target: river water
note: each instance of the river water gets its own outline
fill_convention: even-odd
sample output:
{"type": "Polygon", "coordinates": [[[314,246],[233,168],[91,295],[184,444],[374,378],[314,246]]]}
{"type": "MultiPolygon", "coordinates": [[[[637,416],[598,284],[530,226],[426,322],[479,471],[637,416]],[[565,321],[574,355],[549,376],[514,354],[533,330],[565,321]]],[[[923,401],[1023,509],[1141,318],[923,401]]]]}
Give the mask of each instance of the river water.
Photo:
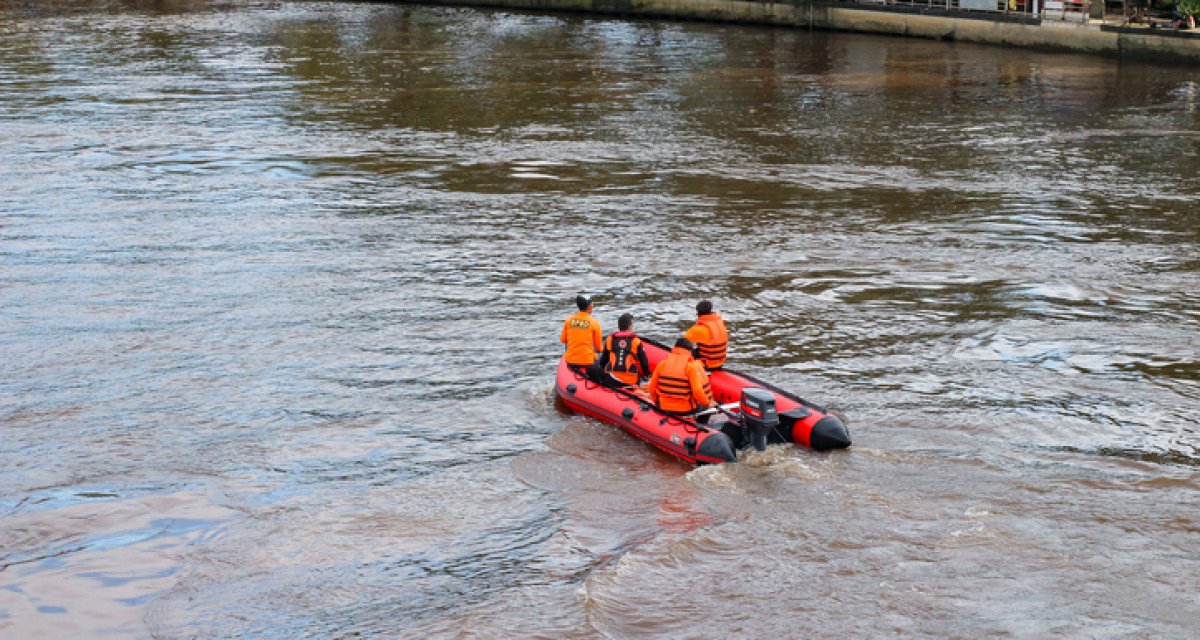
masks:
{"type": "Polygon", "coordinates": [[[1200,617],[1200,70],[1066,54],[850,34],[378,4],[171,1],[0,3],[0,636],[7,638],[422,638],[1193,637],[1200,617]],[[696,300],[711,297],[732,327],[731,364],[847,415],[855,446],[832,454],[777,446],[721,467],[688,468],[605,424],[560,412],[552,395],[560,327],[578,291],[592,292],[606,332],[629,310],[642,334],[668,341],[688,326],[696,300]]]}

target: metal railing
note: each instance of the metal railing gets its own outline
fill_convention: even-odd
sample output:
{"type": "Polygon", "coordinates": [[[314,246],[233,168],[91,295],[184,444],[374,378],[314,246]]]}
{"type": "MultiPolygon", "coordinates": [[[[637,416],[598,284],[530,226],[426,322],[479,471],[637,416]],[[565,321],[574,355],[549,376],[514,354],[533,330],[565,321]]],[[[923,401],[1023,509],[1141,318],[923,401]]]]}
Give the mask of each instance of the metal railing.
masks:
{"type": "Polygon", "coordinates": [[[1053,20],[1083,22],[1088,22],[1091,2],[1085,1],[1053,0],[1044,0],[1042,17],[1047,20],[1053,20]]]}
{"type": "Polygon", "coordinates": [[[1015,17],[1024,17],[1048,20],[1063,20],[1087,22],[1092,0],[896,0],[836,0],[841,3],[859,5],[866,7],[892,7],[952,13],[975,14],[997,14],[1015,17]]]}

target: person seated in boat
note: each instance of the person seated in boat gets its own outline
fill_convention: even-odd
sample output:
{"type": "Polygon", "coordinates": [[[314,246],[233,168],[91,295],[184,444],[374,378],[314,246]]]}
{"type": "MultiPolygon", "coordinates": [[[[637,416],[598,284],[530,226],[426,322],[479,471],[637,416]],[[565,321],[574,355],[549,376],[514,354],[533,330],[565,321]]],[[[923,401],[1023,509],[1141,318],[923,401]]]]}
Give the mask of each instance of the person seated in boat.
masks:
{"type": "MultiPolygon", "coordinates": [[[[691,413],[701,408],[708,408],[716,406],[708,377],[703,365],[693,357],[693,343],[685,338],[680,338],[676,342],[669,355],[655,368],[648,387],[648,391],[652,400],[664,411],[676,413],[691,413]]],[[[707,422],[708,414],[696,418],[701,422],[707,422]]]]}
{"type": "Polygon", "coordinates": [[[720,370],[726,360],[728,337],[726,326],[721,316],[714,311],[712,302],[708,300],[702,300],[696,305],[697,319],[694,325],[686,331],[683,337],[697,345],[699,350],[699,358],[707,370],[712,371],[720,370]]]}
{"type": "Polygon", "coordinates": [[[590,296],[581,294],[575,299],[579,311],[565,320],[561,334],[561,341],[565,346],[564,360],[573,369],[594,381],[600,382],[608,377],[597,365],[597,353],[603,349],[602,333],[599,322],[592,316],[594,305],[590,296]]]}
{"type": "Polygon", "coordinates": [[[599,365],[615,382],[618,387],[636,386],[650,375],[650,370],[646,352],[641,340],[633,331],[633,317],[629,312],[618,317],[618,331],[605,338],[603,351],[599,359],[599,365]]]}

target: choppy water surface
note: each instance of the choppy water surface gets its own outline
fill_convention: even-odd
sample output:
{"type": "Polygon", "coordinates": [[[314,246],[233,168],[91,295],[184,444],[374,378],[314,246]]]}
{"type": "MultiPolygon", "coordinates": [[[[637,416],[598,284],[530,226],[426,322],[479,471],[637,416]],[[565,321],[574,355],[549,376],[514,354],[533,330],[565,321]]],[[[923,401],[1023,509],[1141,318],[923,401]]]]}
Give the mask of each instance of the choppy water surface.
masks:
{"type": "Polygon", "coordinates": [[[202,2],[0,3],[0,637],[283,637],[796,638],[809,637],[1194,637],[1200,601],[1200,70],[1079,56],[844,34],[367,4],[202,2]],[[630,310],[643,334],[670,340],[702,295],[714,299],[733,327],[733,364],[848,415],[856,446],[830,455],[780,446],[727,466],[690,470],[605,425],[558,412],[551,392],[559,326],[579,290],[594,292],[605,329],[630,310]]]}

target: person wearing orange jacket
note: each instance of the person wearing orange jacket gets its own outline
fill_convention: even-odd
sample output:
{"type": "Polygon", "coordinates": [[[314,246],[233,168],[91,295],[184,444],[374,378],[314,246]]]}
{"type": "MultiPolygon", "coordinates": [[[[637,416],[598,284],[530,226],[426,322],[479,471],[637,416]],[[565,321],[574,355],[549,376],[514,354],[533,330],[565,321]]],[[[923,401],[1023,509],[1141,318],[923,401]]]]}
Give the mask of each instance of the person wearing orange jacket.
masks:
{"type": "Polygon", "coordinates": [[[603,352],[599,360],[599,366],[611,376],[619,386],[636,386],[650,374],[648,359],[641,340],[632,330],[633,318],[629,312],[618,317],[618,331],[612,334],[605,339],[603,352]]]}
{"type": "Polygon", "coordinates": [[[725,324],[721,316],[714,311],[712,302],[708,300],[702,300],[696,305],[697,319],[694,325],[685,332],[684,337],[697,345],[699,350],[699,358],[707,370],[712,371],[719,370],[725,363],[727,354],[728,336],[725,324]]]}
{"type": "Polygon", "coordinates": [[[561,334],[561,341],[566,347],[564,359],[569,366],[597,382],[603,378],[601,370],[596,366],[597,352],[603,349],[602,335],[599,322],[591,315],[594,305],[590,296],[581,294],[575,299],[579,311],[565,320],[561,334]]]}
{"type": "Polygon", "coordinates": [[[694,358],[692,352],[693,344],[685,338],[680,338],[676,342],[671,352],[654,370],[648,389],[651,399],[664,411],[680,413],[690,413],[701,407],[711,407],[716,406],[706,372],[702,364],[694,358]]]}

